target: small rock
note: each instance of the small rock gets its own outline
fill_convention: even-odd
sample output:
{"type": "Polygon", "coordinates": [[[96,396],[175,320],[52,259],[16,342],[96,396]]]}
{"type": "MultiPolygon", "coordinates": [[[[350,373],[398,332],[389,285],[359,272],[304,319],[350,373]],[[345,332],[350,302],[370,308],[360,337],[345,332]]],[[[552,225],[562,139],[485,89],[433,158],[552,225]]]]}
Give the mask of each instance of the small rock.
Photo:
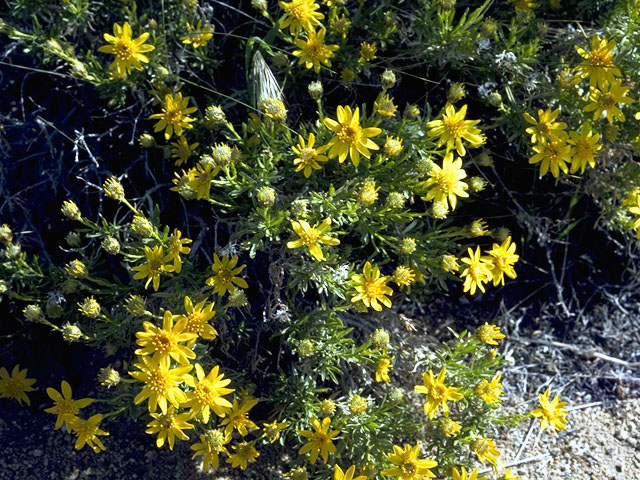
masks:
{"type": "Polygon", "coordinates": [[[35,449],[31,451],[31,455],[37,457],[43,456],[41,455],[43,454],[42,450],[38,449],[35,449]]]}

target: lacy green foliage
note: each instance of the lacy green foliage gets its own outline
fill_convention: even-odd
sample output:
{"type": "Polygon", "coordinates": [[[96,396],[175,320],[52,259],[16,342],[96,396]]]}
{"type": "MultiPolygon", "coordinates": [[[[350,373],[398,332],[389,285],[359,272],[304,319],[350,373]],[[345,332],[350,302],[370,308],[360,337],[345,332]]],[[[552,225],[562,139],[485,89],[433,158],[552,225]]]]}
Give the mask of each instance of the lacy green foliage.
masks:
{"type": "MultiPolygon", "coordinates": [[[[2,227],[1,299],[20,313],[20,322],[45,323],[69,342],[85,342],[128,364],[119,372],[108,367],[100,373],[105,419],[125,412],[149,422],[149,432],[170,443],[187,435],[207,467],[227,460],[243,469],[254,454],[275,441],[298,453],[292,464],[327,478],[335,463],[356,464],[370,477],[383,470],[391,476],[401,445],[422,443],[422,458],[437,461],[433,470],[440,478],[477,459],[496,464],[494,456],[478,447],[501,426],[515,420],[500,416],[500,355],[487,347],[501,338],[496,327],[462,334],[434,351],[422,347],[417,336],[396,328],[404,305],[421,303],[458,283],[472,295],[516,278],[518,254],[508,229],[479,218],[476,206],[492,191],[511,196],[505,185],[515,170],[527,193],[549,171],[572,196],[560,236],[567,236],[579,221],[572,216],[582,194],[596,199],[609,223],[627,230],[637,227],[639,173],[632,155],[638,144],[636,113],[638,6],[630,2],[613,5],[590,22],[593,4],[584,2],[566,8],[527,1],[500,2],[361,2],[296,0],[268,6],[257,0],[249,12],[218,2],[173,1],[91,3],[71,0],[49,9],[45,1],[11,1],[10,12],[0,23],[0,32],[42,61],[40,69],[92,83],[110,108],[138,105],[141,112],[140,150],[121,147],[156,161],[148,178],[107,178],[97,191],[115,213],[91,219],[68,200],[61,208],[69,227],[67,264],[44,268],[22,251],[9,227],[2,227]],[[152,202],[163,194],[180,196],[188,221],[183,225],[166,225],[169,215],[152,202]],[[260,400],[262,420],[276,426],[257,429],[254,397],[260,400]],[[133,189],[151,192],[139,200],[127,192],[133,189]]],[[[546,393],[535,415],[554,428],[563,426],[564,404],[546,393]]],[[[101,417],[71,424],[79,438],[94,440],[101,417]]],[[[10,391],[2,385],[10,398],[23,398],[24,392],[10,391]]],[[[406,452],[408,465],[418,457],[406,452]]]]}

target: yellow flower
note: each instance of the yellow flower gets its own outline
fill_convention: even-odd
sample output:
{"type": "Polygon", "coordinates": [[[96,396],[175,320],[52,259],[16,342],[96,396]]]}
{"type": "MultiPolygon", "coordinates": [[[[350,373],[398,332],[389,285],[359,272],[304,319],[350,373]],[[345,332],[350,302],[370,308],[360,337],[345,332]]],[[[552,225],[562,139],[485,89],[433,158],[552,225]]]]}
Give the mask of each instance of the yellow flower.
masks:
{"type": "Polygon", "coordinates": [[[169,311],[165,310],[163,318],[163,322],[162,329],[148,321],[143,322],[144,332],[136,332],[136,343],[142,347],[135,350],[136,355],[153,355],[155,360],[160,361],[171,358],[183,365],[189,364],[190,359],[195,358],[195,354],[190,348],[179,344],[197,339],[197,335],[186,330],[187,320],[182,318],[174,326],[174,319],[179,318],[175,316],[169,311]]]}
{"type": "Polygon", "coordinates": [[[493,264],[492,277],[494,287],[500,284],[504,285],[504,274],[510,278],[515,279],[516,275],[513,264],[519,260],[519,255],[515,254],[516,245],[511,242],[511,238],[509,235],[502,243],[501,245],[494,243],[492,249],[487,251],[490,256],[494,257],[493,264]]]}
{"type": "Polygon", "coordinates": [[[189,23],[187,23],[187,28],[189,33],[185,36],[180,39],[183,44],[191,44],[195,50],[196,49],[205,46],[209,40],[213,37],[213,31],[210,26],[206,26],[202,27],[202,21],[199,21],[195,28],[189,23]]]}
{"type": "Polygon", "coordinates": [[[173,95],[169,93],[165,97],[162,107],[162,112],[150,115],[150,119],[159,119],[154,128],[154,132],[165,130],[164,134],[165,140],[169,140],[174,133],[178,136],[183,135],[183,129],[190,129],[194,126],[190,124],[196,120],[187,115],[196,111],[196,107],[188,107],[189,97],[183,99],[181,91],[173,95]]]}
{"type": "Polygon", "coordinates": [[[606,83],[613,83],[617,77],[621,76],[621,70],[614,65],[612,52],[616,45],[614,41],[607,41],[605,37],[601,39],[599,35],[595,35],[592,40],[591,51],[588,51],[581,47],[575,46],[576,52],[585,60],[577,66],[577,70],[583,78],[589,77],[591,87],[599,86],[604,87],[606,83]]]}
{"type": "Polygon", "coordinates": [[[436,378],[432,370],[423,374],[423,379],[424,385],[416,385],[413,390],[428,395],[423,407],[424,413],[428,415],[430,419],[433,419],[439,407],[442,408],[443,415],[448,416],[449,410],[448,401],[456,401],[460,400],[464,397],[459,391],[459,387],[447,387],[444,383],[447,368],[443,367],[436,378]]]}
{"type": "Polygon", "coordinates": [[[370,157],[370,150],[378,150],[379,146],[368,138],[380,134],[382,130],[376,127],[361,128],[360,123],[359,106],[353,112],[349,106],[337,106],[337,121],[330,118],[324,118],[324,125],[336,134],[329,142],[326,147],[329,148],[329,158],[333,158],[338,157],[338,162],[343,163],[348,155],[354,165],[358,166],[361,154],[367,158],[370,157]]]}
{"type": "Polygon", "coordinates": [[[389,118],[393,117],[396,113],[397,107],[394,103],[393,98],[388,96],[389,95],[385,95],[377,101],[376,101],[374,105],[379,115],[389,118]]]}
{"type": "Polygon", "coordinates": [[[106,450],[98,436],[108,436],[109,433],[100,429],[99,424],[102,419],[102,414],[96,414],[86,420],[76,417],[74,417],[71,423],[71,432],[78,437],[75,444],[75,449],[79,450],[84,447],[85,444],[90,446],[95,453],[106,450]]]}
{"type": "Polygon", "coordinates": [[[214,292],[221,297],[227,292],[233,293],[237,286],[241,288],[248,288],[247,282],[242,278],[236,276],[247,266],[243,265],[236,268],[238,260],[237,254],[230,259],[226,255],[221,259],[214,253],[214,263],[211,267],[215,275],[206,280],[207,285],[214,288],[214,292]]]}
{"type": "Polygon", "coordinates": [[[549,387],[545,392],[539,395],[540,408],[533,410],[530,414],[534,417],[541,418],[541,429],[545,430],[548,426],[553,432],[566,429],[567,422],[566,417],[568,413],[564,408],[567,404],[566,402],[561,402],[559,395],[556,395],[553,400],[549,401],[550,393],[549,387]]]}
{"type": "Polygon", "coordinates": [[[175,165],[179,166],[186,162],[193,152],[199,145],[198,143],[189,144],[184,136],[180,136],[176,142],[171,143],[171,150],[172,158],[175,159],[175,165]]]}
{"type": "Polygon", "coordinates": [[[477,120],[465,120],[467,109],[467,105],[463,105],[457,113],[453,105],[447,104],[442,115],[442,119],[438,119],[430,121],[426,125],[430,130],[426,133],[430,137],[438,137],[438,146],[446,144],[447,152],[455,148],[460,156],[464,156],[466,152],[462,139],[468,141],[473,148],[481,146],[485,141],[485,137],[481,133],[480,129],[474,127],[481,121],[477,120]]]}
{"type": "Polygon", "coordinates": [[[167,402],[171,403],[174,407],[178,408],[182,402],[186,401],[186,395],[178,386],[184,382],[193,383],[193,378],[188,373],[194,367],[191,365],[181,366],[170,370],[170,359],[167,357],[159,361],[147,356],[140,357],[142,363],[133,364],[138,371],[129,372],[131,376],[140,381],[145,383],[144,387],[134,400],[134,404],[138,404],[148,398],[149,400],[149,410],[151,413],[156,412],[158,405],[164,415],[167,411],[167,402]]]}
{"type": "Polygon", "coordinates": [[[391,362],[393,359],[393,357],[389,358],[390,357],[384,357],[379,360],[376,370],[375,375],[375,382],[390,382],[389,371],[391,367],[391,362]]]}
{"type": "MultiPolygon", "coordinates": [[[[191,298],[185,295],[184,300],[185,314],[178,316],[177,321],[187,320],[185,330],[193,333],[200,337],[208,340],[216,338],[218,334],[214,327],[209,324],[209,320],[214,317],[216,312],[213,309],[215,304],[212,302],[205,306],[207,300],[206,298],[194,306],[191,298]]],[[[195,343],[195,339],[190,341],[186,344],[191,348],[195,343]]]]}
{"type": "Polygon", "coordinates": [[[320,170],[321,168],[318,162],[325,162],[329,159],[326,155],[322,155],[326,150],[326,146],[318,148],[313,148],[315,141],[315,137],[313,133],[310,133],[306,145],[303,137],[299,135],[298,138],[298,145],[290,147],[297,156],[293,161],[293,165],[297,165],[296,172],[303,171],[304,176],[308,178],[311,174],[313,170],[320,170]]]}
{"type": "Polygon", "coordinates": [[[484,293],[485,291],[483,284],[489,282],[493,277],[491,271],[493,267],[492,263],[485,257],[481,257],[480,252],[480,247],[477,247],[475,252],[470,248],[468,248],[468,257],[461,258],[461,262],[467,265],[461,273],[460,277],[466,277],[463,286],[463,291],[465,292],[469,291],[471,295],[475,294],[477,287],[484,293]]]}
{"type": "Polygon", "coordinates": [[[335,464],[334,469],[334,475],[333,480],[368,480],[368,476],[360,475],[354,478],[355,470],[356,466],[354,465],[350,466],[345,472],[340,468],[338,464],[335,464]]]}
{"type": "Polygon", "coordinates": [[[181,272],[182,265],[182,261],[180,257],[180,254],[188,255],[191,251],[190,247],[184,246],[193,242],[188,238],[181,238],[182,234],[180,230],[174,229],[173,233],[169,236],[168,240],[167,257],[173,260],[174,272],[179,273],[181,272]]]}
{"type": "Polygon", "coordinates": [[[447,417],[442,417],[440,423],[440,429],[443,434],[448,437],[454,437],[461,431],[461,426],[456,422],[447,417]]]}
{"type": "Polygon", "coordinates": [[[26,393],[37,390],[33,385],[37,380],[30,378],[26,378],[27,373],[27,369],[20,370],[19,365],[15,365],[10,376],[6,368],[1,366],[0,371],[0,398],[7,398],[16,400],[21,406],[23,401],[28,405],[30,405],[30,400],[26,393]]]}
{"type": "Polygon", "coordinates": [[[547,141],[562,140],[567,140],[567,134],[564,130],[567,128],[567,124],[563,122],[555,122],[560,112],[559,108],[555,110],[547,109],[544,111],[538,108],[538,120],[534,119],[530,114],[525,112],[523,115],[526,121],[533,126],[527,128],[525,131],[530,134],[532,143],[546,143],[547,141]]]}
{"type": "Polygon", "coordinates": [[[396,476],[401,480],[419,480],[425,477],[435,478],[435,475],[430,470],[438,465],[437,460],[425,459],[417,459],[420,452],[420,444],[416,443],[413,447],[407,443],[403,448],[393,444],[393,452],[387,454],[387,458],[396,466],[381,471],[382,475],[396,476]]]}
{"type": "Polygon", "coordinates": [[[391,300],[386,295],[393,295],[393,290],[385,284],[392,279],[390,276],[381,276],[380,271],[378,267],[372,267],[368,260],[363,267],[363,275],[355,274],[350,277],[358,294],[352,297],[351,302],[354,303],[361,301],[366,307],[370,307],[377,311],[382,311],[381,303],[389,309],[392,305],[391,300]]]}
{"type": "Polygon", "coordinates": [[[338,245],[341,242],[337,239],[325,234],[331,225],[331,218],[326,218],[317,226],[311,227],[305,220],[296,221],[292,220],[291,224],[294,231],[300,238],[294,241],[290,241],[286,244],[289,249],[293,249],[306,246],[310,255],[318,261],[322,261],[326,260],[319,244],[324,244],[332,246],[338,245]]]}
{"type": "Polygon", "coordinates": [[[149,52],[154,50],[154,46],[145,44],[150,35],[148,32],[142,33],[137,39],[132,39],[132,30],[127,21],[121,26],[114,22],[113,29],[114,35],[104,33],[104,39],[111,44],[100,47],[98,51],[115,55],[115,61],[109,66],[110,70],[115,71],[117,77],[124,77],[131,72],[131,67],[141,71],[142,67],[141,63],[149,63],[148,58],[143,53],[149,52]]]}
{"type": "Polygon", "coordinates": [[[287,110],[282,100],[275,98],[268,98],[261,101],[259,107],[263,114],[273,121],[285,121],[287,114],[287,110]]]}
{"type": "Polygon", "coordinates": [[[289,424],[286,422],[277,422],[277,420],[272,421],[274,422],[268,423],[264,423],[262,428],[264,436],[268,439],[269,443],[273,443],[280,438],[280,431],[285,428],[289,424]]]}
{"type": "Polygon", "coordinates": [[[330,27],[332,31],[336,34],[341,36],[343,40],[345,39],[348,31],[351,25],[351,21],[343,14],[339,17],[336,16],[330,19],[330,27]]]}
{"type": "Polygon", "coordinates": [[[460,467],[461,469],[459,472],[456,468],[452,468],[452,473],[451,473],[453,480],[485,480],[485,478],[483,477],[478,478],[478,471],[479,470],[475,469],[468,474],[465,467],[460,467]]]}
{"type": "Polygon", "coordinates": [[[156,292],[158,290],[160,282],[160,276],[162,273],[174,271],[174,267],[166,264],[172,259],[168,256],[165,256],[163,246],[156,246],[152,249],[145,245],[144,250],[147,263],[133,267],[131,269],[138,272],[132,277],[137,280],[147,278],[145,285],[145,290],[153,280],[153,287],[156,292]]]}
{"type": "Polygon", "coordinates": [[[71,421],[81,409],[92,403],[95,399],[87,398],[73,400],[72,395],[72,390],[68,382],[64,380],[61,383],[61,393],[50,387],[46,389],[47,394],[54,402],[54,406],[44,410],[45,412],[57,415],[56,423],[54,428],[59,429],[64,422],[67,431],[71,431],[71,421]]]}
{"type": "Polygon", "coordinates": [[[474,391],[485,403],[490,404],[500,403],[502,394],[501,373],[497,373],[490,382],[484,379],[475,387],[474,391]]]}
{"type": "Polygon", "coordinates": [[[496,340],[500,340],[505,338],[505,336],[500,330],[498,326],[486,323],[479,327],[478,327],[475,333],[478,338],[484,343],[490,345],[497,346],[498,344],[496,340]]]}
{"type": "Polygon", "coordinates": [[[232,446],[235,453],[229,455],[226,463],[230,463],[233,468],[240,467],[241,471],[247,468],[249,462],[253,462],[259,455],[259,452],[255,448],[253,442],[242,442],[232,446]]]}
{"type": "Polygon", "coordinates": [[[573,173],[579,170],[583,174],[588,164],[591,168],[595,168],[595,155],[602,149],[602,145],[598,143],[600,136],[597,132],[593,132],[590,126],[585,123],[581,127],[579,132],[569,132],[569,144],[573,146],[572,151],[572,156],[570,172],[573,173]]]}
{"type": "Polygon", "coordinates": [[[435,164],[433,164],[428,178],[422,185],[430,190],[426,194],[422,199],[426,201],[432,200],[442,205],[448,210],[449,204],[452,210],[456,208],[457,202],[457,197],[468,197],[468,184],[460,180],[468,176],[462,166],[462,160],[458,157],[455,161],[453,152],[447,152],[443,159],[442,168],[435,164]]]}
{"type": "Polygon", "coordinates": [[[597,88],[591,87],[589,98],[590,103],[582,109],[587,112],[594,111],[593,119],[597,120],[604,112],[609,123],[613,123],[614,118],[621,122],[625,122],[625,117],[621,110],[616,105],[620,103],[627,104],[633,103],[633,99],[626,96],[630,88],[621,85],[620,80],[597,88]]]}
{"type": "Polygon", "coordinates": [[[535,153],[529,160],[529,164],[535,164],[541,162],[540,173],[543,177],[550,169],[553,176],[557,179],[561,169],[564,173],[568,173],[568,169],[567,162],[571,162],[571,147],[562,140],[558,141],[555,140],[547,143],[540,143],[532,147],[535,153]]]}
{"type": "Polygon", "coordinates": [[[397,137],[387,136],[385,143],[383,147],[384,151],[388,156],[392,157],[396,156],[402,152],[403,148],[403,139],[397,137]]]}
{"type": "Polygon", "coordinates": [[[504,474],[502,478],[502,480],[522,480],[522,479],[511,472],[511,470],[507,469],[504,474]]]}
{"type": "Polygon", "coordinates": [[[299,450],[300,455],[310,452],[310,460],[313,465],[315,463],[319,455],[321,455],[324,463],[327,463],[328,455],[335,452],[336,448],[332,441],[340,432],[337,430],[330,431],[331,418],[325,417],[321,423],[315,418],[311,419],[311,424],[315,431],[300,431],[299,434],[304,437],[309,439],[309,442],[302,446],[299,450]]]}
{"type": "Polygon", "coordinates": [[[221,169],[217,165],[213,166],[210,164],[204,164],[199,163],[195,169],[190,169],[189,174],[190,178],[187,185],[195,192],[195,199],[203,199],[210,200],[210,194],[211,182],[221,169]]]}
{"type": "Polygon", "coordinates": [[[222,453],[229,455],[229,453],[225,446],[231,439],[231,435],[226,434],[221,430],[217,429],[207,431],[206,435],[200,435],[200,439],[201,443],[197,443],[191,446],[191,449],[195,451],[192,457],[194,459],[199,456],[204,456],[203,461],[203,470],[207,471],[212,467],[217,470],[219,463],[219,454],[222,453]]]}
{"type": "Polygon", "coordinates": [[[193,425],[188,423],[189,417],[189,413],[175,414],[175,409],[172,405],[166,414],[153,413],[149,414],[155,419],[147,425],[146,433],[151,435],[158,434],[156,441],[157,448],[161,448],[167,440],[171,451],[173,449],[176,437],[182,440],[186,441],[190,438],[182,431],[186,429],[194,429],[193,425]]]}
{"type": "Polygon", "coordinates": [[[478,438],[472,443],[471,447],[473,451],[481,462],[483,463],[486,461],[495,466],[497,463],[497,458],[500,454],[498,450],[496,449],[496,445],[494,441],[488,438],[478,438]]]}
{"type": "Polygon", "coordinates": [[[416,277],[415,271],[411,267],[401,266],[397,266],[392,276],[393,281],[400,287],[407,287],[411,285],[415,281],[416,277]]]}
{"type": "Polygon", "coordinates": [[[329,59],[333,57],[334,53],[339,47],[336,45],[326,45],[324,41],[326,30],[322,28],[316,31],[312,29],[308,31],[305,39],[297,39],[294,43],[301,50],[295,50],[292,54],[299,58],[299,64],[305,64],[307,69],[313,68],[317,74],[320,70],[322,64],[330,68],[331,64],[329,59]]]}
{"type": "Polygon", "coordinates": [[[209,423],[210,410],[220,417],[224,417],[228,408],[232,407],[231,403],[223,397],[233,392],[235,390],[230,388],[224,388],[232,381],[229,379],[225,379],[223,374],[218,375],[219,370],[219,366],[214,366],[206,377],[202,366],[196,362],[195,367],[197,382],[191,376],[187,384],[193,388],[186,396],[186,401],[182,402],[182,406],[191,409],[191,416],[192,418],[200,414],[204,424],[209,423]]]}
{"type": "Polygon", "coordinates": [[[287,3],[283,1],[278,2],[279,6],[284,10],[286,15],[280,26],[283,30],[288,26],[292,35],[296,35],[302,30],[309,31],[313,30],[314,26],[321,26],[321,21],[324,17],[323,13],[315,11],[319,9],[319,5],[312,0],[294,0],[287,3]]]}
{"type": "Polygon", "coordinates": [[[246,436],[248,434],[248,430],[255,430],[259,427],[252,421],[247,416],[250,409],[254,407],[258,402],[258,400],[253,398],[244,399],[240,405],[236,399],[235,397],[230,411],[220,424],[222,426],[226,424],[225,433],[231,434],[235,428],[242,436],[246,436]]]}
{"type": "Polygon", "coordinates": [[[375,43],[370,43],[362,42],[360,45],[360,55],[359,62],[368,62],[376,59],[377,47],[375,43]]]}

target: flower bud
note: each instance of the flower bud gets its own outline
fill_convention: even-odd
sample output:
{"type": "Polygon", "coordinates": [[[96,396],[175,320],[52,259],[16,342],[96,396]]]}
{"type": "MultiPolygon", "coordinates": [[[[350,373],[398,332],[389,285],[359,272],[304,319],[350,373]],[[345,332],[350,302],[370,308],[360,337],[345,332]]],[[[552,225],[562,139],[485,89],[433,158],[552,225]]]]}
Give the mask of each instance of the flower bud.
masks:
{"type": "Polygon", "coordinates": [[[315,347],[313,343],[308,339],[303,339],[298,342],[297,348],[298,354],[302,357],[307,357],[312,355],[315,351],[315,347]]]}
{"type": "Polygon", "coordinates": [[[66,242],[69,246],[74,248],[79,246],[81,243],[81,238],[79,234],[75,232],[70,232],[66,235],[65,240],[66,242]]]}
{"type": "Polygon", "coordinates": [[[121,378],[118,372],[114,369],[110,367],[105,367],[100,369],[98,376],[98,381],[100,385],[104,387],[109,388],[113,387],[119,384],[121,378]]]}
{"type": "Polygon", "coordinates": [[[79,220],[82,218],[80,210],[74,202],[69,200],[67,200],[62,203],[61,211],[64,216],[72,220],[79,220]]]}
{"type": "Polygon", "coordinates": [[[146,311],[146,307],[144,298],[138,295],[132,295],[125,300],[125,310],[132,315],[141,316],[145,315],[146,311]]]}
{"type": "Polygon", "coordinates": [[[415,238],[410,237],[406,237],[401,240],[400,245],[400,251],[404,254],[408,255],[414,253],[417,247],[417,246],[415,238]]]}
{"type": "Polygon", "coordinates": [[[133,218],[131,226],[132,231],[141,237],[146,238],[151,236],[154,231],[153,226],[149,220],[141,216],[137,215],[133,218]]]}
{"type": "Polygon", "coordinates": [[[123,187],[119,181],[114,177],[110,177],[104,182],[103,187],[104,193],[109,197],[117,201],[121,201],[125,199],[124,191],[123,187]]]}
{"type": "Polygon", "coordinates": [[[368,402],[366,398],[364,398],[357,394],[354,394],[349,404],[349,409],[352,414],[357,415],[363,413],[367,410],[368,406],[368,402]]]}
{"type": "Polygon", "coordinates": [[[216,105],[211,105],[206,108],[205,113],[205,119],[207,127],[212,128],[216,128],[222,125],[226,122],[226,116],[224,112],[220,106],[216,105]]]}
{"type": "Polygon", "coordinates": [[[417,119],[420,115],[420,111],[418,107],[415,105],[407,105],[405,108],[403,115],[405,119],[409,120],[413,120],[417,119]]]}
{"type": "Polygon", "coordinates": [[[70,262],[66,264],[65,269],[66,273],[70,276],[74,278],[84,278],[88,276],[88,271],[86,265],[79,260],[75,259],[70,262]]]}
{"type": "Polygon", "coordinates": [[[308,84],[308,92],[312,99],[316,100],[320,99],[323,95],[323,87],[321,82],[319,81],[315,81],[308,84]]]}
{"type": "Polygon", "coordinates": [[[405,203],[405,198],[403,194],[399,192],[392,192],[388,195],[386,204],[389,209],[398,210],[403,208],[405,203]]]}
{"type": "Polygon", "coordinates": [[[275,203],[276,197],[276,193],[274,189],[268,186],[263,186],[257,191],[256,198],[258,203],[260,207],[267,208],[272,207],[275,203]]]}
{"type": "Polygon", "coordinates": [[[464,84],[457,82],[450,84],[448,93],[447,98],[450,103],[454,103],[463,98],[466,94],[464,84]]]}
{"type": "Polygon", "coordinates": [[[89,318],[93,319],[98,317],[100,313],[101,307],[99,303],[91,296],[85,298],[82,302],[78,303],[78,311],[83,315],[89,318]]]}
{"type": "Polygon", "coordinates": [[[45,317],[40,306],[36,304],[31,304],[26,306],[23,310],[23,314],[26,320],[35,323],[40,323],[44,321],[45,317]]]}
{"type": "Polygon", "coordinates": [[[13,234],[10,228],[7,224],[4,224],[0,226],[0,243],[4,244],[5,246],[10,244],[13,238],[13,234]]]}
{"type": "Polygon", "coordinates": [[[450,273],[457,272],[459,269],[458,259],[454,255],[447,254],[440,256],[440,265],[443,271],[450,273]]]}
{"type": "Polygon", "coordinates": [[[225,143],[215,144],[211,149],[211,156],[218,167],[223,168],[227,166],[231,163],[232,149],[225,143]]]}
{"type": "Polygon", "coordinates": [[[81,339],[83,335],[79,327],[75,325],[69,323],[65,323],[62,327],[62,336],[64,340],[70,343],[81,339]]]}
{"type": "Polygon", "coordinates": [[[117,255],[120,251],[120,244],[117,239],[111,236],[107,236],[102,240],[101,246],[108,254],[113,255],[117,255]]]}
{"type": "Polygon", "coordinates": [[[320,411],[321,415],[328,416],[332,415],[336,410],[336,404],[333,400],[329,399],[325,399],[321,401],[320,406],[320,411]]]}
{"type": "Polygon", "coordinates": [[[380,189],[380,187],[376,187],[375,181],[371,180],[367,180],[363,185],[358,195],[358,200],[361,205],[365,206],[369,206],[373,204],[378,198],[378,192],[380,189]]]}
{"type": "Polygon", "coordinates": [[[382,87],[386,90],[390,89],[395,85],[396,81],[396,77],[393,71],[387,69],[382,73],[381,78],[381,83],[382,87]]]}
{"type": "Polygon", "coordinates": [[[140,135],[138,139],[139,145],[144,148],[151,148],[157,145],[154,137],[150,134],[149,133],[145,133],[141,135],[140,135]]]}
{"type": "Polygon", "coordinates": [[[377,348],[382,349],[387,348],[390,339],[390,335],[386,330],[382,329],[377,329],[371,334],[371,338],[373,345],[377,348]]]}
{"type": "Polygon", "coordinates": [[[489,104],[497,108],[498,108],[503,105],[501,104],[503,103],[501,94],[500,93],[496,91],[492,91],[487,97],[489,104]]]}

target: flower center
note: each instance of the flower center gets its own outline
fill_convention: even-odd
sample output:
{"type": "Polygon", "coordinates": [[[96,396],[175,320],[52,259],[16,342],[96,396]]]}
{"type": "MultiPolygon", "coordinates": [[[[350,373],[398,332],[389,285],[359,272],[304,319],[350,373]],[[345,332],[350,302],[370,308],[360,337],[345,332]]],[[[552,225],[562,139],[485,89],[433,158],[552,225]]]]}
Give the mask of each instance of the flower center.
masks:
{"type": "Polygon", "coordinates": [[[175,423],[173,415],[166,414],[158,418],[158,422],[163,429],[169,429],[173,427],[175,423]]]}
{"type": "Polygon", "coordinates": [[[134,48],[133,43],[129,40],[124,39],[120,39],[114,46],[114,52],[118,60],[124,61],[129,60],[133,56],[134,48]]]}
{"type": "Polygon", "coordinates": [[[315,228],[311,228],[311,229],[302,233],[301,238],[305,246],[306,245],[315,245],[317,242],[319,237],[319,233],[315,228]]]}
{"type": "Polygon", "coordinates": [[[164,265],[162,260],[160,259],[154,259],[149,261],[149,271],[153,274],[157,274],[163,271],[163,269],[164,265]]]}
{"type": "Polygon", "coordinates": [[[161,369],[157,369],[149,372],[149,378],[147,384],[152,392],[157,393],[164,393],[168,386],[168,382],[165,373],[161,369]]]}
{"type": "Polygon", "coordinates": [[[182,118],[182,111],[180,107],[174,107],[167,107],[165,114],[165,121],[169,124],[175,124],[179,123],[182,118]]]}
{"type": "Polygon", "coordinates": [[[187,315],[187,321],[186,330],[200,335],[204,328],[204,323],[201,317],[200,312],[193,311],[187,315]]]}
{"type": "Polygon", "coordinates": [[[80,411],[74,404],[72,399],[67,400],[65,399],[57,403],[57,409],[59,415],[65,415],[70,414],[74,415],[80,411]]]}
{"type": "Polygon", "coordinates": [[[454,179],[450,172],[446,170],[442,170],[436,174],[436,182],[443,193],[448,194],[453,192],[454,179]]]}
{"type": "Polygon", "coordinates": [[[227,268],[221,268],[217,273],[218,279],[220,283],[225,284],[229,284],[232,282],[233,274],[231,270],[227,268]]]}
{"type": "Polygon", "coordinates": [[[341,130],[337,135],[340,140],[344,143],[347,143],[351,145],[355,145],[359,142],[362,130],[361,126],[355,126],[347,125],[349,126],[344,126],[341,130]]]}
{"type": "Polygon", "coordinates": [[[443,123],[446,130],[449,135],[454,138],[460,138],[462,134],[464,127],[464,120],[456,119],[455,116],[447,117],[445,116],[443,119],[443,123]]]}
{"type": "Polygon", "coordinates": [[[166,354],[170,352],[176,344],[176,339],[174,334],[170,332],[165,331],[161,331],[153,338],[152,343],[156,350],[157,351],[162,354],[166,354]]]}
{"type": "Polygon", "coordinates": [[[603,110],[607,110],[610,109],[615,106],[616,102],[614,97],[611,94],[608,93],[601,95],[599,99],[598,100],[598,104],[603,110]]]}
{"type": "Polygon", "coordinates": [[[593,66],[598,67],[604,67],[610,65],[610,57],[608,51],[604,49],[598,48],[591,52],[589,56],[589,60],[593,66]]]}
{"type": "Polygon", "coordinates": [[[417,471],[417,467],[415,463],[410,461],[406,462],[401,465],[401,470],[404,475],[412,475],[417,471]]]}
{"type": "Polygon", "coordinates": [[[195,395],[199,403],[205,405],[210,405],[214,403],[215,395],[215,390],[212,385],[208,381],[204,380],[198,384],[195,388],[195,395]]]}
{"type": "Polygon", "coordinates": [[[317,156],[315,149],[307,147],[300,151],[299,157],[304,165],[308,165],[309,166],[316,162],[315,161],[317,156]]]}

